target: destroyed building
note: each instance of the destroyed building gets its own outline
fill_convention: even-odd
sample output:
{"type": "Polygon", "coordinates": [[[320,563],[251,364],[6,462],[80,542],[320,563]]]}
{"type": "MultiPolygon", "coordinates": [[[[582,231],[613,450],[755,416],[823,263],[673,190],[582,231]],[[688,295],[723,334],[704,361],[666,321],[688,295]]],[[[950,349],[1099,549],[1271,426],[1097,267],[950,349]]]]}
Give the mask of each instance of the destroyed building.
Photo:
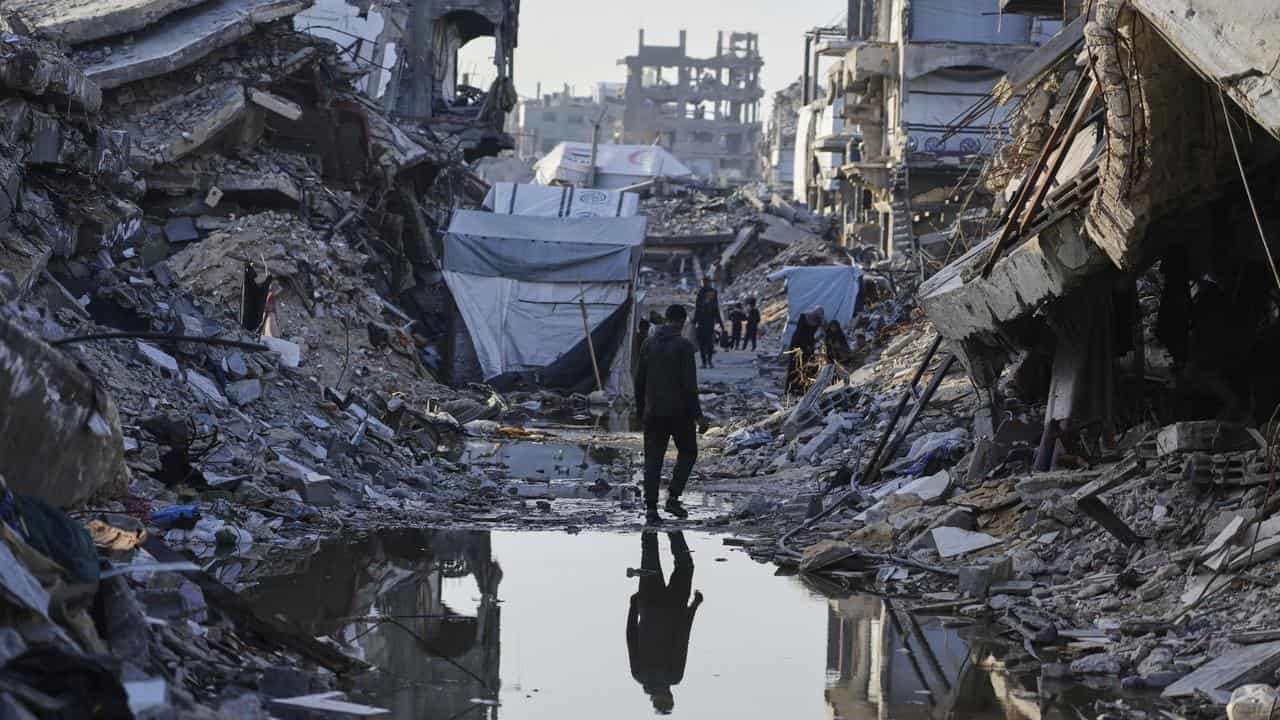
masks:
{"type": "Polygon", "coordinates": [[[996,382],[1011,351],[1018,355],[1022,375],[1042,366],[1050,397],[1040,464],[1048,465],[1064,441],[1074,446],[1081,434],[1112,437],[1133,421],[1132,408],[1159,396],[1169,419],[1223,418],[1264,423],[1280,401],[1266,357],[1274,340],[1275,256],[1275,170],[1280,124],[1274,101],[1277,72],[1250,38],[1275,37],[1280,21],[1267,3],[1244,3],[1221,9],[1198,3],[1196,13],[1172,12],[1172,3],[1144,0],[1129,5],[1102,2],[1093,16],[1074,18],[1052,49],[1012,68],[1005,80],[1041,112],[1047,132],[1029,129],[1018,140],[1028,151],[999,158],[1016,181],[1000,227],[965,256],[930,279],[920,290],[922,304],[941,334],[955,344],[982,395],[979,428],[983,433],[1003,402],[996,382]],[[1227,41],[1211,40],[1221,27],[1235,31],[1227,41]]]}
{"type": "Polygon", "coordinates": [[[624,143],[644,145],[658,143],[684,161],[702,178],[738,182],[759,178],[757,151],[762,132],[760,72],[764,63],[759,51],[758,36],[753,33],[718,33],[715,56],[700,58],[688,55],[686,31],[680,30],[678,46],[646,44],[644,29],[640,29],[638,52],[619,61],[627,67],[626,103],[623,121],[624,143]]]}
{"type": "Polygon", "coordinates": [[[805,164],[808,175],[797,178],[797,194],[816,208],[842,216],[844,223],[879,228],[878,245],[886,257],[912,249],[922,235],[938,232],[955,224],[976,177],[976,169],[1002,140],[1005,111],[982,103],[1004,73],[1059,29],[1061,21],[994,13],[982,2],[867,0],[852,4],[845,34],[816,31],[806,40],[805,98],[811,141],[796,165],[805,164]]]}
{"type": "Polygon", "coordinates": [[[434,131],[457,138],[469,161],[514,148],[514,141],[504,130],[506,115],[515,106],[514,55],[518,40],[519,0],[423,0],[351,3],[346,0],[320,0],[296,16],[294,23],[299,30],[330,39],[342,47],[347,58],[367,73],[357,86],[399,121],[430,125],[434,131]],[[470,45],[483,46],[492,58],[492,79],[484,88],[471,84],[480,81],[459,70],[459,52],[470,45]]]}
{"type": "Polygon", "coordinates": [[[786,88],[775,93],[765,138],[761,148],[762,158],[763,181],[772,189],[782,192],[791,192],[794,182],[797,134],[797,119],[800,111],[802,90],[801,82],[797,81],[786,88]]]}
{"type": "Polygon", "coordinates": [[[563,90],[520,100],[510,119],[510,132],[517,139],[516,157],[527,160],[537,160],[549,154],[562,142],[591,143],[594,137],[600,144],[615,144],[621,142],[624,104],[616,83],[597,83],[591,96],[573,96],[567,86],[563,90]]]}

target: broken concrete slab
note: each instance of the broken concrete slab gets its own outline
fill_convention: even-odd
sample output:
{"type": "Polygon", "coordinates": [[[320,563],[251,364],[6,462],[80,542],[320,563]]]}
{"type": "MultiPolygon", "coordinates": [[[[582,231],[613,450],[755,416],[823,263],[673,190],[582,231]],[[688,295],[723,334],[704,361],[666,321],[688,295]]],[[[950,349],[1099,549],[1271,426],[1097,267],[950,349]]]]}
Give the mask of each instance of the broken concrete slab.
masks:
{"type": "Polygon", "coordinates": [[[1161,695],[1166,698],[1189,697],[1201,691],[1221,703],[1226,703],[1232,691],[1239,686],[1268,679],[1280,665],[1280,641],[1235,648],[1207,663],[1165,689],[1161,695]]]}
{"type": "Polygon", "coordinates": [[[1218,553],[1226,547],[1239,534],[1245,523],[1245,518],[1242,516],[1236,516],[1204,549],[1200,554],[1201,559],[1210,557],[1218,553]]]}
{"type": "Polygon", "coordinates": [[[917,496],[926,504],[941,502],[952,487],[952,477],[946,469],[935,474],[919,478],[902,487],[897,493],[904,494],[913,494],[917,496]]]}
{"type": "Polygon", "coordinates": [[[248,98],[255,105],[292,121],[297,121],[302,117],[303,111],[299,105],[287,99],[258,88],[249,88],[248,93],[248,98]]]}
{"type": "Polygon", "coordinates": [[[72,45],[128,33],[141,29],[172,13],[199,5],[205,0],[61,0],[6,0],[4,9],[17,13],[30,28],[49,38],[72,45]]]}
{"type": "Polygon", "coordinates": [[[335,504],[336,500],[331,477],[314,470],[277,451],[277,465],[288,481],[288,486],[299,493],[303,501],[313,505],[328,506],[335,504]]]}
{"type": "Polygon", "coordinates": [[[939,527],[931,530],[933,541],[941,558],[946,559],[961,556],[1000,544],[1002,540],[980,532],[963,530],[955,527],[939,527]]]}
{"type": "Polygon", "coordinates": [[[157,368],[173,376],[177,375],[179,368],[176,358],[148,343],[138,341],[136,345],[142,359],[157,368]]]}
{"type": "Polygon", "coordinates": [[[215,381],[194,370],[187,370],[187,380],[188,384],[198,396],[218,407],[228,408],[228,400],[219,389],[215,381]]]}
{"type": "Polygon", "coordinates": [[[64,55],[51,44],[12,34],[0,34],[0,87],[9,89],[26,96],[50,100],[76,111],[95,113],[102,107],[101,86],[89,78],[76,62],[64,55]]]}
{"type": "Polygon", "coordinates": [[[145,114],[134,118],[128,125],[135,141],[130,164],[137,170],[146,171],[155,166],[172,163],[204,147],[220,133],[242,118],[247,107],[243,85],[233,81],[222,81],[200,87],[191,92],[176,96],[156,105],[145,114]]]}
{"type": "Polygon", "coordinates": [[[1201,451],[1218,453],[1258,448],[1263,445],[1251,430],[1242,425],[1215,421],[1189,421],[1176,423],[1163,428],[1156,437],[1157,451],[1161,457],[1175,453],[1201,451]]]}
{"type": "Polygon", "coordinates": [[[1245,547],[1238,552],[1234,554],[1227,566],[1229,570],[1234,571],[1242,570],[1253,565],[1270,559],[1280,555],[1280,537],[1271,537],[1245,547]]]}
{"type": "Polygon", "coordinates": [[[293,16],[309,6],[309,0],[211,0],[189,10],[165,18],[128,37],[111,39],[97,44],[81,46],[75,57],[86,69],[86,75],[104,88],[111,88],[172,72],[188,65],[246,36],[258,25],[293,16]]]}
{"type": "Polygon", "coordinates": [[[70,357],[49,346],[28,331],[0,318],[0,427],[0,473],[13,491],[34,495],[62,508],[77,506],[100,492],[113,495],[127,487],[128,473],[124,463],[122,434],[116,406],[109,393],[78,367],[70,357]]]}
{"type": "Polygon", "coordinates": [[[1083,285],[1097,272],[1109,266],[1107,256],[1084,234],[1079,216],[1071,216],[1068,220],[1051,226],[1010,251],[999,259],[990,275],[984,278],[977,272],[988,256],[997,235],[993,235],[921,284],[918,294],[921,306],[942,336],[952,341],[998,339],[1017,320],[1031,315],[1052,299],[1064,297],[1072,290],[1083,285]]]}
{"type": "Polygon", "coordinates": [[[300,366],[301,360],[301,347],[297,344],[281,338],[277,338],[269,336],[261,336],[261,342],[271,350],[279,355],[281,365],[291,368],[296,368],[300,366]]]}
{"type": "Polygon", "coordinates": [[[261,398],[263,391],[261,381],[256,378],[229,382],[225,388],[226,395],[236,406],[243,406],[251,403],[261,398]]]}

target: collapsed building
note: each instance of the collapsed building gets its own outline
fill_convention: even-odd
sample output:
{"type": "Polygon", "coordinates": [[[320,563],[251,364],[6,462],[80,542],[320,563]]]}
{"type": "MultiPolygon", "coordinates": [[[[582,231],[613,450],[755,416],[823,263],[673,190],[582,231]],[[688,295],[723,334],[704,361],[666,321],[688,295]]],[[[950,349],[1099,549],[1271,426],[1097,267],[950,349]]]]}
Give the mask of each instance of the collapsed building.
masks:
{"type": "Polygon", "coordinates": [[[658,143],[684,161],[702,178],[730,181],[755,180],[760,174],[756,155],[762,132],[759,102],[765,96],[759,80],[763,62],[759,51],[758,36],[753,33],[729,33],[718,33],[715,56],[700,59],[687,54],[687,33],[681,29],[678,46],[646,45],[644,29],[640,29],[638,52],[619,61],[628,68],[623,121],[623,143],[645,145],[658,143]]]}
{"type": "MultiPolygon", "coordinates": [[[[309,0],[192,0],[164,3],[131,1],[103,3],[6,2],[0,9],[0,402],[0,494],[48,502],[48,516],[87,504],[107,508],[113,536],[134,552],[150,531],[164,539],[147,553],[212,552],[215,536],[238,547],[282,541],[265,517],[320,524],[327,509],[341,505],[349,518],[358,503],[393,490],[407,498],[442,472],[430,459],[459,424],[438,410],[460,394],[449,387],[454,344],[471,345],[441,274],[442,237],[453,209],[479,207],[487,190],[465,161],[509,144],[501,124],[514,99],[509,89],[517,3],[415,3],[408,15],[417,34],[356,36],[322,37],[309,0]],[[497,36],[496,83],[475,93],[456,82],[457,49],[467,38],[497,36]],[[160,508],[176,512],[179,528],[161,519],[160,508]],[[421,38],[430,64],[413,62],[421,38]]],[[[259,672],[261,654],[290,649],[330,669],[355,667],[301,636],[257,618],[226,587],[196,572],[188,584],[221,609],[211,621],[250,637],[239,658],[208,647],[195,624],[154,636],[134,595],[158,589],[150,579],[98,578],[98,551],[77,520],[71,541],[44,546],[6,515],[7,579],[38,571],[43,552],[73,571],[91,592],[65,600],[24,605],[24,632],[54,633],[51,651],[70,663],[111,652],[161,688],[161,704],[213,706],[229,677],[166,675],[164,668],[244,662],[259,672]],[[106,627],[88,616],[98,601],[123,623],[106,627]],[[171,641],[181,657],[143,652],[171,641]],[[78,624],[71,637],[58,628],[65,617],[78,624]]],[[[396,10],[374,4],[369,14],[396,10]]]]}
{"type": "Polygon", "coordinates": [[[1000,157],[1000,170],[1016,178],[995,232],[920,287],[921,302],[940,333],[955,345],[982,396],[977,432],[989,436],[1009,394],[1046,393],[1049,399],[1038,466],[1049,467],[1059,454],[1110,445],[1123,430],[1154,412],[1163,420],[1217,418],[1264,424],[1280,402],[1266,356],[1276,334],[1274,250],[1277,140],[1280,116],[1274,107],[1275,69],[1250,38],[1272,37],[1280,28],[1280,17],[1263,3],[1244,3],[1220,9],[1198,4],[1194,13],[1173,12],[1169,3],[1147,0],[1129,5],[1101,2],[1092,16],[1074,18],[1051,54],[1034,55],[1005,79],[1027,93],[1021,111],[1040,110],[1047,133],[1029,123],[1017,153],[1000,157]],[[1016,358],[1012,384],[999,387],[1010,358],[1016,358]]]}

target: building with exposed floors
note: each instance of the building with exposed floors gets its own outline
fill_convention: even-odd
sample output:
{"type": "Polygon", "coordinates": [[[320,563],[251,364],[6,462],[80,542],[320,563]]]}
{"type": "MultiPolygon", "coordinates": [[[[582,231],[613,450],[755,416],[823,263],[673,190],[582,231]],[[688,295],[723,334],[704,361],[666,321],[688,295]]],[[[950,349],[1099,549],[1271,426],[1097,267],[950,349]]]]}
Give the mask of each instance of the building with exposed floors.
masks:
{"type": "Polygon", "coordinates": [[[718,34],[715,56],[707,58],[692,57],[687,53],[686,31],[680,31],[678,46],[647,45],[644,30],[640,29],[638,52],[619,61],[628,68],[623,124],[624,144],[660,144],[703,178],[727,182],[757,179],[760,174],[758,150],[762,132],[760,102],[765,94],[760,85],[760,73],[764,62],[759,51],[758,36],[753,33],[718,34]]]}
{"type": "Polygon", "coordinates": [[[956,224],[961,208],[958,199],[972,189],[981,165],[1005,139],[1008,109],[990,102],[992,90],[1008,71],[1061,28],[1061,20],[996,13],[984,0],[850,0],[849,21],[844,29],[816,29],[806,37],[806,105],[800,121],[802,135],[807,129],[807,143],[798,147],[796,193],[815,209],[843,213],[846,223],[879,227],[879,247],[886,256],[912,249],[922,237],[956,224]]]}
{"type": "Polygon", "coordinates": [[[538,97],[522,99],[510,117],[509,131],[516,139],[516,154],[520,159],[535,160],[545,156],[562,142],[592,143],[595,126],[599,124],[598,141],[602,144],[614,144],[621,141],[624,104],[621,95],[620,83],[597,83],[592,96],[574,96],[567,87],[561,92],[542,94],[538,97]]]}

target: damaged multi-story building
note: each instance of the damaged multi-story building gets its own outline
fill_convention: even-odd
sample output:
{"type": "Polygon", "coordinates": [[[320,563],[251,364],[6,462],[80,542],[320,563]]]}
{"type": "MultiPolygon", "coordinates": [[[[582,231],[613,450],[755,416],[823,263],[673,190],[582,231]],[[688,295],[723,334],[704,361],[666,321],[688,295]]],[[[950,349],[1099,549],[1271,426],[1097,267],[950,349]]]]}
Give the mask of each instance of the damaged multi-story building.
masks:
{"type": "Polygon", "coordinates": [[[792,189],[794,181],[795,153],[797,137],[797,123],[802,92],[801,82],[794,82],[785,89],[775,93],[765,138],[761,148],[762,179],[774,190],[789,193],[792,189]]]}
{"type": "Polygon", "coordinates": [[[843,216],[847,224],[878,228],[877,244],[885,256],[910,250],[920,237],[955,224],[982,162],[993,152],[1003,134],[1006,110],[983,103],[1001,77],[1062,26],[1060,20],[993,12],[992,4],[979,0],[852,0],[845,29],[818,29],[806,35],[804,108],[800,124],[808,143],[799,143],[797,195],[815,209],[843,216]]]}
{"type": "Polygon", "coordinates": [[[351,60],[369,73],[361,88],[399,120],[430,124],[436,131],[457,137],[470,160],[515,148],[512,138],[504,132],[505,115],[515,106],[514,55],[518,39],[519,0],[412,0],[408,2],[321,0],[294,18],[297,28],[335,41],[347,51],[351,60]],[[470,43],[486,43],[492,50],[493,78],[484,88],[473,85],[474,80],[459,69],[459,52],[470,43]]]}
{"type": "Polygon", "coordinates": [[[994,100],[1021,95],[1017,135],[993,161],[989,174],[1008,179],[995,228],[971,250],[920,286],[920,302],[939,333],[962,359],[980,395],[975,434],[994,443],[1017,401],[1046,404],[1036,468],[1055,467],[1063,456],[1091,457],[1106,453],[1127,429],[1179,420],[1218,419],[1261,425],[1280,407],[1280,390],[1272,357],[1280,341],[1277,307],[1280,285],[1275,238],[1280,228],[1280,75],[1273,39],[1280,37],[1280,8],[1265,0],[1218,3],[1201,0],[1100,0],[1084,14],[1068,15],[1061,34],[1008,71],[994,100]]]}
{"type": "Polygon", "coordinates": [[[544,94],[540,92],[537,97],[521,99],[509,120],[509,131],[517,139],[516,156],[522,159],[531,160],[540,158],[551,152],[561,142],[591,143],[594,139],[603,144],[612,144],[621,141],[624,104],[621,85],[617,83],[599,82],[594,88],[591,96],[574,96],[567,85],[562,91],[544,94]]]}
{"type": "Polygon", "coordinates": [[[619,61],[628,68],[623,131],[625,144],[660,144],[702,177],[726,181],[743,181],[759,177],[758,147],[762,131],[760,102],[764,95],[759,79],[764,62],[759,50],[758,36],[753,33],[718,33],[715,56],[700,58],[688,54],[687,33],[681,29],[677,46],[646,44],[644,29],[640,29],[638,52],[619,61]]]}

